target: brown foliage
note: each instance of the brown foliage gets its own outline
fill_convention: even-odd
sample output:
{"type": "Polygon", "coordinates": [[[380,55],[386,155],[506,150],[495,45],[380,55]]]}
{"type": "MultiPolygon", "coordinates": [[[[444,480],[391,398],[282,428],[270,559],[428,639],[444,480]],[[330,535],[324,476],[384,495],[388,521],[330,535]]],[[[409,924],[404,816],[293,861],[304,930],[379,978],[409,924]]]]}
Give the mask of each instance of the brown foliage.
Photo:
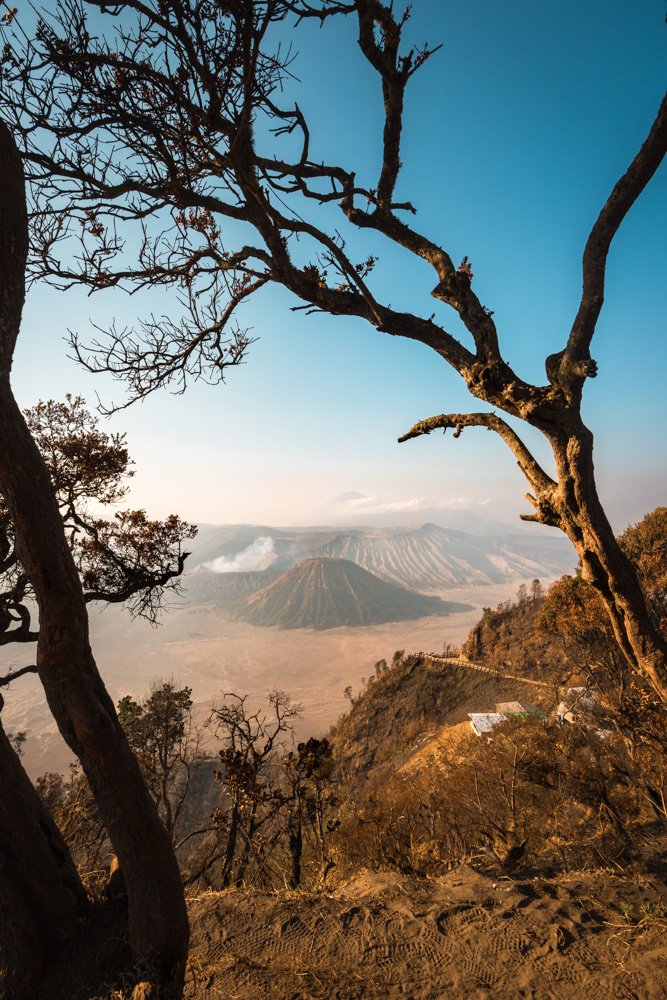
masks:
{"type": "Polygon", "coordinates": [[[327,844],[338,825],[334,813],[338,803],[330,742],[313,738],[294,747],[293,722],[300,710],[283,691],[273,691],[268,696],[269,710],[250,711],[246,697],[228,693],[213,711],[209,723],[216,739],[222,743],[216,768],[214,758],[198,760],[201,797],[213,802],[209,783],[216,782],[219,789],[211,816],[202,816],[192,799],[183,814],[183,835],[178,846],[186,884],[218,888],[240,885],[268,888],[321,884],[332,866],[327,844]]]}
{"type": "Polygon", "coordinates": [[[618,539],[621,547],[637,568],[640,581],[663,633],[667,634],[667,507],[658,507],[648,514],[637,524],[628,526],[618,539]]]}
{"type": "Polygon", "coordinates": [[[190,794],[194,770],[201,755],[201,745],[203,741],[203,727],[197,724],[193,715],[192,690],[188,687],[179,688],[173,680],[154,681],[148,695],[138,701],[129,696],[122,697],[117,706],[119,720],[138,761],[143,775],[160,817],[174,844],[178,843],[185,834],[180,821],[190,794]]]}
{"type": "Polygon", "coordinates": [[[437,875],[462,860],[509,871],[526,864],[559,869],[592,866],[625,866],[630,863],[650,864],[658,842],[644,837],[643,830],[658,816],[664,818],[667,772],[666,755],[646,752],[630,754],[626,742],[615,733],[533,720],[507,723],[495,731],[493,739],[472,739],[460,755],[442,755],[438,765],[422,772],[400,771],[382,785],[374,785],[344,806],[340,831],[333,846],[340,868],[349,871],[361,866],[393,867],[405,873],[437,875]]]}
{"type": "MultiPolygon", "coordinates": [[[[81,396],[67,395],[65,402],[42,401],[25,413],[28,427],[46,462],[63,523],[88,602],[125,603],[131,613],[155,622],[164,602],[165,593],[177,589],[187,552],[183,552],[183,542],[195,536],[196,528],[173,514],[164,521],[150,520],[144,511],[115,511],[109,520],[91,513],[91,503],[116,506],[127,494],[127,480],[133,473],[124,435],[106,433],[100,429],[98,419],[88,411],[81,396]]],[[[31,625],[35,598],[33,586],[18,556],[12,522],[4,502],[0,497],[0,644],[37,641],[37,633],[31,625]]]]}
{"type": "Polygon", "coordinates": [[[621,708],[626,690],[632,679],[632,671],[617,642],[608,617],[596,591],[579,576],[564,576],[549,589],[536,623],[536,632],[550,636],[570,667],[569,676],[579,681],[583,679],[615,701],[616,708],[621,708]]]}
{"type": "Polygon", "coordinates": [[[481,619],[471,630],[461,650],[472,662],[479,663],[499,672],[556,682],[573,670],[575,665],[566,647],[560,642],[557,634],[536,627],[542,613],[544,596],[538,580],[529,594],[525,587],[519,590],[516,601],[507,600],[499,604],[495,609],[485,608],[481,619]]]}
{"type": "Polygon", "coordinates": [[[49,771],[35,780],[35,787],[43,803],[49,810],[60,830],[78,870],[87,892],[98,901],[104,897],[113,851],[88,782],[78,766],[71,765],[68,777],[49,771]]]}

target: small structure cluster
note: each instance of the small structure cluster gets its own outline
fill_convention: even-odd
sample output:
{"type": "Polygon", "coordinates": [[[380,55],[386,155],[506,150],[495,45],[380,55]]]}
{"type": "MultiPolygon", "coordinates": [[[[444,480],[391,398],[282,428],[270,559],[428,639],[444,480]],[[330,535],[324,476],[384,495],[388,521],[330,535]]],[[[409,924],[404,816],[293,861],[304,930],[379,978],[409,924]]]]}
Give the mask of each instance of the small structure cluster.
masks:
{"type": "Polygon", "coordinates": [[[471,721],[471,726],[476,735],[481,736],[490,734],[495,727],[508,719],[502,713],[492,712],[487,713],[469,713],[469,717],[471,721]]]}
{"type": "Polygon", "coordinates": [[[479,736],[489,735],[495,727],[513,718],[527,718],[531,716],[536,716],[540,718],[545,718],[544,714],[538,706],[531,705],[517,701],[502,703],[497,703],[495,712],[479,713],[468,713],[472,730],[479,736]]]}

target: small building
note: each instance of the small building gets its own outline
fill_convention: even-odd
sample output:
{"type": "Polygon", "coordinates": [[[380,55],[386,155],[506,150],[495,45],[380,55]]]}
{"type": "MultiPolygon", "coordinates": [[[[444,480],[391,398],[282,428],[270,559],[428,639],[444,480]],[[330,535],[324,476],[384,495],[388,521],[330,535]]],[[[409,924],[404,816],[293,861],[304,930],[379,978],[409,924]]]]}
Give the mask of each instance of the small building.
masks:
{"type": "Polygon", "coordinates": [[[506,716],[497,712],[491,712],[487,713],[469,713],[470,723],[473,730],[477,736],[489,735],[495,727],[507,721],[506,716]]]}
{"type": "Polygon", "coordinates": [[[517,701],[511,701],[513,702],[501,703],[496,704],[496,712],[509,718],[513,716],[522,716],[530,714],[527,708],[517,701]]]}
{"type": "Polygon", "coordinates": [[[531,716],[535,716],[542,719],[546,717],[544,712],[537,706],[531,704],[514,701],[513,702],[499,703],[496,706],[496,712],[503,715],[508,719],[515,718],[520,718],[525,719],[531,716]]]}

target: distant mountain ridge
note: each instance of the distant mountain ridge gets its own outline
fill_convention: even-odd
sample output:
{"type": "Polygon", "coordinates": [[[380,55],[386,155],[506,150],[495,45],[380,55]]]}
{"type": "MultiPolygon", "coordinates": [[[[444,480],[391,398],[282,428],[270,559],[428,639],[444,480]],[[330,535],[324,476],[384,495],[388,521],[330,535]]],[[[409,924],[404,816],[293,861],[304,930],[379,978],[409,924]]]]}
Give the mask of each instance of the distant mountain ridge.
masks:
{"type": "Polygon", "coordinates": [[[261,627],[300,628],[328,628],[365,626],[421,618],[430,615],[446,615],[456,611],[469,610],[470,605],[458,604],[419,594],[380,579],[348,559],[315,558],[302,561],[267,585],[233,604],[233,617],[261,627]]]}
{"type": "Polygon", "coordinates": [[[520,541],[514,536],[510,538],[477,536],[427,523],[415,528],[352,529],[348,530],[320,528],[287,530],[263,526],[204,526],[194,546],[188,568],[199,565],[226,579],[215,583],[215,592],[236,594],[256,589],[305,559],[347,559],[385,581],[421,591],[439,591],[451,587],[493,584],[515,579],[550,578],[572,570],[576,560],[568,542],[557,539],[536,538],[534,543],[520,541]],[[261,574],[261,581],[253,579],[261,574]]]}

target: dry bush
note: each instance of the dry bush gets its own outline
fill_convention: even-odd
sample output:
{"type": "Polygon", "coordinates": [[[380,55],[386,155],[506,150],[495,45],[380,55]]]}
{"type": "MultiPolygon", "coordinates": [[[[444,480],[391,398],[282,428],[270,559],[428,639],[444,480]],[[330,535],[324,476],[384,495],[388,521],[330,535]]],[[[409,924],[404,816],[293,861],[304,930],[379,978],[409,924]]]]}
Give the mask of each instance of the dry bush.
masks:
{"type": "Polygon", "coordinates": [[[437,765],[418,773],[397,773],[380,788],[369,788],[355,801],[347,803],[334,848],[341,870],[349,872],[359,867],[391,867],[411,874],[437,874],[461,861],[498,864],[508,869],[527,863],[559,868],[623,866],[647,860],[642,830],[648,822],[665,820],[667,758],[656,742],[630,748],[626,739],[615,730],[597,730],[590,725],[564,725],[532,719],[507,723],[495,730],[492,738],[467,743],[465,756],[443,756],[437,765]]]}
{"type": "Polygon", "coordinates": [[[108,873],[114,854],[88,782],[77,765],[71,764],[68,777],[49,771],[35,781],[36,790],[56,821],[74,860],[85,888],[92,898],[100,897],[104,892],[108,879],[108,873]]]}
{"type": "Polygon", "coordinates": [[[246,698],[228,693],[213,714],[211,724],[215,736],[222,744],[216,767],[210,770],[217,784],[218,793],[213,815],[192,835],[187,857],[180,858],[188,886],[201,888],[244,885],[267,889],[320,885],[332,867],[328,843],[338,824],[335,814],[338,804],[332,749],[328,740],[312,738],[295,746],[293,724],[301,710],[284,691],[272,691],[268,697],[269,710],[250,711],[246,698]]]}

